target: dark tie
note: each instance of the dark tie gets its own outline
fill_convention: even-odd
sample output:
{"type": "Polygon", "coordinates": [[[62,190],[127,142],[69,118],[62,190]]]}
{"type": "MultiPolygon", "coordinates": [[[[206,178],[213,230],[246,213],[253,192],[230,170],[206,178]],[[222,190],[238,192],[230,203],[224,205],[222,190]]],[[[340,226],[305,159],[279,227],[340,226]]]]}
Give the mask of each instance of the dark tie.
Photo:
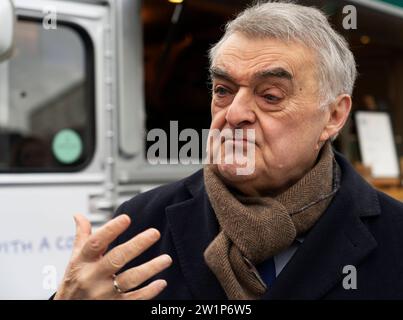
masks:
{"type": "Polygon", "coordinates": [[[262,279],[269,288],[272,286],[276,278],[276,271],[275,267],[274,258],[272,257],[265,261],[260,264],[256,267],[262,279]]]}

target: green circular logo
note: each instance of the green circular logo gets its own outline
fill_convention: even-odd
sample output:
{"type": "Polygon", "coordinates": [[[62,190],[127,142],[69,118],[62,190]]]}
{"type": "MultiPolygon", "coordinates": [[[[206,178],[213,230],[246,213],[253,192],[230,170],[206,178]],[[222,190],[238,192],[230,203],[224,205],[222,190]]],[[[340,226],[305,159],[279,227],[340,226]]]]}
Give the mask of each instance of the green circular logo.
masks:
{"type": "Polygon", "coordinates": [[[81,156],[83,147],[81,138],[78,133],[70,129],[64,129],[57,133],[54,138],[52,145],[52,150],[54,155],[59,162],[66,164],[70,164],[75,162],[81,156]]]}

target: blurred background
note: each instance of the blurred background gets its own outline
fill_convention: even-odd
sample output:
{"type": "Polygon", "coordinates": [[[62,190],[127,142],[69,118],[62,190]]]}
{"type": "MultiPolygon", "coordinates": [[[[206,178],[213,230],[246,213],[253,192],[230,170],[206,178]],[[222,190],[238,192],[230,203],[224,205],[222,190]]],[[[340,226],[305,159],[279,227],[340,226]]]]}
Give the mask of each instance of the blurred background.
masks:
{"type": "MultiPolygon", "coordinates": [[[[80,26],[68,23],[59,24],[57,29],[49,33],[36,19],[19,17],[17,22],[15,54],[9,62],[9,91],[2,87],[2,107],[0,111],[0,170],[4,172],[43,171],[76,171],[88,164],[95,151],[95,86],[96,77],[91,39],[80,26]],[[81,136],[83,149],[79,157],[70,163],[61,162],[52,152],[52,138],[63,128],[72,128],[81,136]]],[[[187,0],[143,0],[140,6],[143,54],[142,64],[144,83],[142,94],[144,112],[145,130],[161,128],[169,132],[170,121],[178,120],[180,128],[208,128],[210,124],[207,49],[222,36],[224,23],[253,2],[246,0],[187,0]]],[[[387,111],[391,117],[398,157],[402,157],[403,111],[403,0],[373,1],[332,1],[301,0],[296,2],[321,8],[328,14],[332,24],[348,41],[357,60],[359,75],[354,93],[353,110],[387,111]],[[343,6],[354,4],[358,10],[358,29],[343,29],[343,6]],[[372,6],[374,2],[387,6],[372,6]]],[[[354,116],[334,145],[353,162],[361,162],[361,158],[354,116]]],[[[98,1],[69,1],[94,3],[98,1]]],[[[150,143],[144,142],[144,148],[149,147],[150,143]]]]}

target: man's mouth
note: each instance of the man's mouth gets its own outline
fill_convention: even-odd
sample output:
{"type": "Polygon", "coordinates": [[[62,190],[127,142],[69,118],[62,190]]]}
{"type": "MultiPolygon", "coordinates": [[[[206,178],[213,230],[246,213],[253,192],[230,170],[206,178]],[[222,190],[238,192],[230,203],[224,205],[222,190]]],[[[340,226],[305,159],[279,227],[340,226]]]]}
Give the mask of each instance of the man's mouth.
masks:
{"type": "Polygon", "coordinates": [[[235,144],[237,143],[241,143],[243,144],[247,143],[256,144],[256,141],[255,140],[251,140],[246,138],[241,139],[231,138],[233,139],[225,140],[222,142],[229,141],[235,144]]]}
{"type": "Polygon", "coordinates": [[[254,139],[248,139],[247,137],[239,138],[232,136],[222,136],[221,139],[221,143],[224,143],[226,141],[237,143],[250,143],[255,144],[256,142],[256,140],[254,139]]]}

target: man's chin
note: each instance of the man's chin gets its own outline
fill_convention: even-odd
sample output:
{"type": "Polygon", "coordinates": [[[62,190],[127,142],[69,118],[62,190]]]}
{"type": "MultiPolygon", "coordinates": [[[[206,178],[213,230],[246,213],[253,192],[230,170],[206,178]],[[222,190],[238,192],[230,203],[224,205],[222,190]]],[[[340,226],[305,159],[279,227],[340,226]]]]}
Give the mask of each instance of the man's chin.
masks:
{"type": "Polygon", "coordinates": [[[255,170],[252,170],[252,168],[249,168],[243,165],[231,164],[217,164],[216,167],[217,173],[225,179],[225,180],[230,181],[236,182],[237,181],[245,181],[249,180],[254,179],[254,178],[256,174],[255,170]]]}

